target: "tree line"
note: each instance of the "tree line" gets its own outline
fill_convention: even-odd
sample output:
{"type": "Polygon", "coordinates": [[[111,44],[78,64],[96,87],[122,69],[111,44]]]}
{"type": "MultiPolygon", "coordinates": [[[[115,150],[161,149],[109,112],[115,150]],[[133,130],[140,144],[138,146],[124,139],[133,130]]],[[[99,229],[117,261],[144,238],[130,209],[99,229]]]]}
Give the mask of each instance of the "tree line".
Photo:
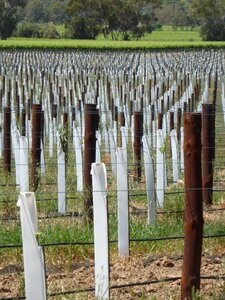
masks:
{"type": "Polygon", "coordinates": [[[111,35],[112,40],[120,38],[124,40],[137,39],[143,36],[145,33],[150,32],[162,25],[166,24],[183,27],[186,26],[199,26],[203,40],[225,40],[225,0],[141,0],[137,1],[133,0],[0,0],[0,39],[5,39],[13,34],[18,36],[59,38],[60,36],[53,24],[64,24],[66,29],[62,37],[85,39],[94,39],[100,34],[106,36],[111,35]]]}
{"type": "Polygon", "coordinates": [[[112,34],[112,38],[115,39],[117,35],[121,35],[123,40],[128,40],[132,38],[140,38],[147,32],[151,32],[153,28],[154,23],[156,23],[155,9],[160,5],[160,0],[141,0],[137,1],[131,0],[82,0],[84,1],[76,0],[70,0],[67,5],[67,11],[69,18],[65,25],[69,29],[73,37],[83,39],[88,38],[93,39],[101,33],[105,35],[112,34]]]}

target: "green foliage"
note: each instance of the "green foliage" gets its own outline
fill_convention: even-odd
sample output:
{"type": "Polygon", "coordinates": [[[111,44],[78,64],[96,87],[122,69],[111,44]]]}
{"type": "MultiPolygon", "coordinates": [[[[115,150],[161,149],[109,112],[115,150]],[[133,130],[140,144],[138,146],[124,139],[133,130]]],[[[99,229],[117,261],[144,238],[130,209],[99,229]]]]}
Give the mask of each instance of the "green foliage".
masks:
{"type": "Polygon", "coordinates": [[[191,9],[191,5],[190,1],[186,0],[179,0],[176,6],[176,14],[174,15],[173,22],[173,26],[178,27],[192,27],[197,26],[197,22],[193,18],[191,9]]]}
{"type": "Polygon", "coordinates": [[[100,28],[94,19],[94,18],[89,17],[91,18],[79,17],[81,18],[73,18],[71,21],[69,26],[66,27],[68,28],[72,38],[81,39],[95,39],[99,33],[100,32],[100,28]]]}
{"type": "Polygon", "coordinates": [[[225,48],[225,42],[221,42],[185,41],[177,41],[165,40],[167,41],[159,40],[150,42],[148,41],[128,41],[94,40],[62,40],[30,39],[22,38],[24,39],[12,39],[5,41],[1,41],[0,45],[0,49],[47,49],[56,50],[60,49],[63,50],[76,49],[83,50],[87,49],[104,50],[150,50],[187,49],[210,49],[225,48]]]}
{"type": "Polygon", "coordinates": [[[195,18],[201,22],[201,34],[204,40],[210,41],[214,40],[215,41],[225,41],[225,1],[223,0],[193,0],[192,4],[193,14],[195,18]]]}
{"type": "Polygon", "coordinates": [[[158,23],[156,23],[151,26],[152,28],[151,32],[152,31],[154,30],[157,31],[161,31],[162,29],[162,24],[161,24],[157,22],[158,23]]]}
{"type": "Polygon", "coordinates": [[[41,24],[39,31],[39,37],[41,37],[47,39],[55,39],[60,38],[60,36],[56,28],[53,23],[49,23],[47,24],[41,24]]]}
{"type": "MultiPolygon", "coordinates": [[[[202,41],[198,31],[188,30],[178,30],[174,31],[171,26],[163,26],[162,31],[155,31],[151,34],[147,34],[138,41],[121,41],[122,37],[120,37],[120,41],[114,41],[106,38],[102,35],[99,35],[97,40],[73,40],[69,39],[51,40],[39,39],[13,38],[0,42],[0,48],[4,49],[8,48],[23,49],[71,49],[80,49],[115,50],[123,50],[127,49],[144,50],[182,49],[225,48],[225,42],[208,42],[202,41]]],[[[60,28],[60,32],[64,32],[64,28],[60,28]]],[[[59,32],[58,26],[55,27],[59,32]]],[[[60,34],[61,38],[62,34],[60,34]]]]}
{"type": "Polygon", "coordinates": [[[24,21],[23,21],[19,23],[18,23],[15,31],[14,34],[15,37],[35,38],[40,38],[55,39],[60,38],[60,36],[56,28],[53,23],[45,24],[41,24],[24,21]]]}
{"type": "Polygon", "coordinates": [[[16,25],[17,20],[16,17],[16,12],[18,7],[20,6],[24,6],[25,4],[25,0],[17,0],[19,1],[13,0],[4,1],[6,0],[0,0],[0,39],[5,39],[11,35],[16,25]]]}
{"type": "Polygon", "coordinates": [[[101,19],[100,10],[100,1],[96,1],[88,0],[82,1],[79,0],[75,1],[69,1],[67,8],[67,12],[70,18],[66,25],[67,29],[70,31],[72,38],[85,39],[95,39],[100,32],[101,19]]]}
{"type": "Polygon", "coordinates": [[[14,36],[21,37],[34,38],[39,36],[39,32],[40,28],[39,24],[29,22],[25,21],[23,21],[18,23],[16,29],[14,33],[14,36]]]}
{"type": "Polygon", "coordinates": [[[83,1],[79,0],[69,0],[67,7],[67,12],[69,16],[69,19],[66,24],[67,27],[71,32],[72,37],[83,39],[95,39],[101,31],[105,36],[111,33],[113,39],[117,39],[118,35],[122,35],[123,40],[129,40],[132,38],[139,38],[144,35],[144,33],[151,30],[152,24],[156,22],[155,14],[155,10],[159,5],[161,1],[155,0],[147,1],[143,0],[138,2],[133,0],[87,0],[83,1]]]}
{"type": "Polygon", "coordinates": [[[225,18],[223,22],[223,20],[217,21],[207,22],[202,25],[200,30],[203,40],[210,41],[215,41],[213,40],[221,41],[225,41],[225,18]]]}
{"type": "Polygon", "coordinates": [[[27,3],[26,8],[25,6],[24,11],[20,11],[19,13],[22,18],[34,23],[47,23],[52,22],[57,24],[61,24],[66,21],[65,5],[67,2],[67,0],[29,0],[27,3]]]}
{"type": "Polygon", "coordinates": [[[25,8],[25,17],[28,21],[36,23],[44,23],[48,22],[49,17],[48,15],[48,11],[47,11],[43,1],[35,0],[31,1],[28,1],[28,3],[25,8]]]}
{"type": "MultiPolygon", "coordinates": [[[[48,5],[49,18],[48,22],[52,22],[56,24],[63,24],[67,19],[67,15],[65,11],[65,7],[68,0],[51,0],[49,4],[48,5]]],[[[46,4],[46,1],[45,2],[46,4]]]]}
{"type": "Polygon", "coordinates": [[[191,0],[176,0],[170,1],[172,0],[164,1],[166,0],[162,1],[160,9],[157,10],[156,14],[159,21],[161,23],[164,25],[170,25],[175,27],[173,28],[185,28],[190,27],[192,28],[198,26],[198,22],[193,18],[191,7],[191,0]]]}

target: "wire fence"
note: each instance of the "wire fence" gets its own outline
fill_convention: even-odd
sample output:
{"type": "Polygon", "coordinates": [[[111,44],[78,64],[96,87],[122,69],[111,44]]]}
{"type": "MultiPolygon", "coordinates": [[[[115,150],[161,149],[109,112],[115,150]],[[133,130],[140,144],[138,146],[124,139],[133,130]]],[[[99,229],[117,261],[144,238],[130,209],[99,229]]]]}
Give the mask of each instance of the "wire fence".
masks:
{"type": "MultiPolygon", "coordinates": [[[[44,249],[77,246],[91,246],[93,251],[93,232],[81,224],[87,213],[84,209],[84,201],[87,197],[85,187],[78,192],[79,175],[84,183],[90,175],[90,164],[84,151],[93,152],[106,166],[108,186],[107,196],[109,216],[113,233],[110,237],[109,244],[113,246],[118,245],[116,225],[118,214],[117,202],[119,193],[128,191],[129,205],[130,229],[137,231],[128,238],[132,245],[171,241],[184,241],[184,236],[174,227],[177,221],[180,227],[184,211],[185,193],[191,191],[208,192],[213,195],[213,206],[204,208],[204,213],[217,216],[217,221],[207,220],[207,230],[203,236],[204,240],[218,239],[221,244],[225,236],[225,229],[222,225],[223,220],[225,187],[225,171],[224,148],[225,144],[224,75],[225,64],[223,51],[210,51],[183,53],[170,53],[120,53],[116,54],[90,52],[84,53],[64,53],[27,51],[19,53],[0,51],[0,66],[0,167],[2,171],[0,189],[0,216],[2,239],[0,250],[5,256],[8,249],[22,250],[19,210],[16,205],[22,184],[18,180],[18,169],[27,166],[30,186],[35,191],[39,223],[43,234],[38,244],[44,249]],[[214,129],[206,135],[206,140],[214,139],[214,144],[203,148],[216,154],[203,162],[202,166],[213,165],[213,187],[185,188],[182,161],[182,134],[184,112],[201,112],[201,104],[214,103],[214,129]],[[156,226],[172,227],[172,234],[161,234],[156,229],[155,234],[145,231],[149,212],[147,199],[150,192],[164,192],[165,207],[156,209],[156,226]],[[115,158],[117,148],[125,145],[127,152],[127,167],[128,185],[127,189],[118,188],[114,168],[119,165],[115,158]],[[146,150],[142,139],[145,135],[148,145],[148,153],[153,160],[154,176],[154,190],[148,187],[144,168],[150,168],[152,163],[145,161],[144,154],[146,150]],[[51,232],[60,223],[65,232],[68,226],[76,231],[75,241],[70,236],[63,241],[51,232]],[[94,132],[95,145],[88,144],[85,134],[86,118],[89,112],[89,118],[99,116],[89,128],[94,132]],[[163,114],[162,131],[165,137],[161,146],[157,144],[157,131],[160,112],[163,114]],[[170,134],[173,129],[177,132],[177,152],[179,161],[174,159],[170,134]],[[16,144],[11,128],[19,131],[19,138],[25,135],[27,142],[26,147],[16,144]],[[160,166],[164,166],[166,187],[156,186],[159,180],[157,170],[160,166]],[[63,192],[59,190],[60,167],[65,167],[65,184],[63,192]],[[19,151],[28,151],[28,156],[25,164],[15,158],[19,151]],[[66,208],[64,213],[58,212],[58,204],[60,196],[64,197],[66,208]],[[143,116],[143,120],[136,127],[135,112],[143,116]],[[58,161],[60,148],[65,154],[65,163],[58,161]],[[95,111],[87,111],[85,107],[90,104],[95,105],[95,111]],[[164,154],[163,163],[156,160],[159,152],[164,154]],[[178,168],[178,179],[174,180],[174,168],[178,168]],[[33,105],[41,105],[34,116],[33,105]],[[37,185],[34,189],[33,176],[36,176],[37,185]],[[9,115],[11,119],[8,129],[6,120],[9,115]],[[33,156],[35,151],[40,152],[38,158],[33,156]],[[31,145],[40,142],[34,150],[31,145]],[[39,122],[32,123],[35,118],[39,118],[39,122]],[[4,110],[11,107],[10,113],[4,110]],[[94,127],[97,121],[99,128],[94,127]],[[119,130],[124,127],[124,132],[119,130]],[[82,238],[78,239],[79,233],[82,238]]],[[[180,280],[180,277],[176,277],[115,285],[110,285],[110,290],[126,288],[180,280]]],[[[71,290],[59,292],[48,292],[48,297],[94,292],[95,287],[85,289],[71,290]]],[[[201,279],[224,280],[224,273],[220,276],[202,276],[201,279]]],[[[16,299],[25,299],[22,295],[16,299]]],[[[99,194],[105,190],[98,190],[99,194]]],[[[49,264],[49,253],[47,259],[49,264]]]]}

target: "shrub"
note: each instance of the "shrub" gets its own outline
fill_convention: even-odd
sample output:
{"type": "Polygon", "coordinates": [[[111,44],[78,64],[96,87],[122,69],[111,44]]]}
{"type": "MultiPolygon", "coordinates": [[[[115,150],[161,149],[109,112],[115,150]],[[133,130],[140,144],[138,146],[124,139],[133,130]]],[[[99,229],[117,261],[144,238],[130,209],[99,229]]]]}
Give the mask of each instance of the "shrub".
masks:
{"type": "Polygon", "coordinates": [[[70,33],[71,37],[77,39],[95,39],[100,32],[100,27],[94,19],[95,18],[87,18],[82,17],[78,18],[73,18],[67,28],[70,33]]]}
{"type": "Polygon", "coordinates": [[[60,36],[56,29],[56,28],[53,23],[49,23],[47,24],[42,24],[40,27],[39,32],[39,36],[43,38],[50,39],[55,39],[60,38],[60,36]]]}
{"type": "Polygon", "coordinates": [[[149,32],[156,31],[162,31],[162,24],[158,23],[153,24],[150,28],[151,28],[151,31],[149,32]]]}
{"type": "Polygon", "coordinates": [[[225,41],[225,19],[220,21],[215,21],[211,20],[211,22],[207,22],[202,25],[200,31],[201,29],[201,35],[204,41],[225,41]]]}
{"type": "Polygon", "coordinates": [[[18,37],[35,38],[40,38],[55,39],[60,38],[60,36],[56,29],[56,28],[53,23],[43,24],[34,23],[25,21],[21,21],[23,22],[18,23],[16,29],[14,33],[14,36],[18,37]]]}
{"type": "Polygon", "coordinates": [[[24,21],[18,23],[15,31],[13,35],[17,37],[25,37],[29,38],[33,37],[39,37],[39,35],[40,25],[35,23],[24,21]]]}

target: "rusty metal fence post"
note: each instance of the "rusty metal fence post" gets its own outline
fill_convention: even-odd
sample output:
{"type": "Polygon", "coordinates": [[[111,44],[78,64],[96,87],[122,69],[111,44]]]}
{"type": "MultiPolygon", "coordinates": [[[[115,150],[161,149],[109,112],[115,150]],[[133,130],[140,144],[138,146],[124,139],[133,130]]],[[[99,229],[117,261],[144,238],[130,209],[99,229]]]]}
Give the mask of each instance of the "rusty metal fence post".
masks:
{"type": "Polygon", "coordinates": [[[201,258],[203,231],[203,221],[202,194],[201,154],[201,114],[195,113],[184,113],[184,169],[185,191],[185,206],[184,229],[184,250],[183,265],[181,283],[181,300],[192,299],[193,291],[196,291],[200,289],[200,278],[201,258]]]}
{"type": "Polygon", "coordinates": [[[143,127],[143,111],[137,111],[139,112],[134,112],[134,151],[135,169],[135,177],[139,182],[141,179],[141,155],[142,145],[143,127]]]}
{"type": "Polygon", "coordinates": [[[11,108],[9,107],[5,107],[4,110],[4,128],[3,149],[3,156],[4,166],[4,170],[9,173],[11,172],[11,108]]]}
{"type": "Polygon", "coordinates": [[[84,185],[85,189],[84,198],[84,212],[86,217],[86,221],[88,222],[92,222],[93,220],[93,208],[92,187],[92,177],[90,173],[91,171],[91,164],[95,162],[96,156],[96,130],[98,127],[98,116],[96,108],[96,104],[85,104],[85,125],[84,148],[84,185]]]}
{"type": "Polygon", "coordinates": [[[202,192],[203,198],[203,202],[207,205],[211,205],[213,201],[212,199],[213,193],[213,159],[214,147],[215,143],[214,142],[213,124],[214,118],[214,105],[212,104],[203,104],[202,107],[202,186],[203,190],[202,192]]]}
{"type": "Polygon", "coordinates": [[[33,191],[36,191],[38,186],[39,178],[39,169],[41,157],[41,142],[42,126],[41,121],[42,109],[40,104],[33,104],[32,107],[32,185],[33,191]]]}

